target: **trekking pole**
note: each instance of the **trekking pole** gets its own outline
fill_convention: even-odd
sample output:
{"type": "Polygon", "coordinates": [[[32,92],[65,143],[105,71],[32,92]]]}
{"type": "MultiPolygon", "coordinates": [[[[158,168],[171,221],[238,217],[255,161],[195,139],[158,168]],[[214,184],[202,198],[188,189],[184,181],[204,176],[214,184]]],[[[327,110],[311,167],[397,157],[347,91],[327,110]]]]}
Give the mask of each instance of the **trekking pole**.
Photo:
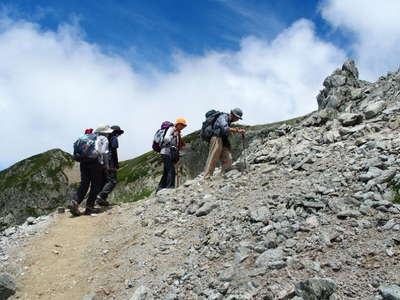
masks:
{"type": "Polygon", "coordinates": [[[176,164],[175,169],[176,167],[176,187],[179,187],[179,171],[180,165],[179,160],[176,164]]]}
{"type": "Polygon", "coordinates": [[[242,145],[243,149],[242,153],[243,157],[244,170],[248,169],[247,168],[246,156],[245,145],[245,135],[246,134],[242,133],[242,145]]]}

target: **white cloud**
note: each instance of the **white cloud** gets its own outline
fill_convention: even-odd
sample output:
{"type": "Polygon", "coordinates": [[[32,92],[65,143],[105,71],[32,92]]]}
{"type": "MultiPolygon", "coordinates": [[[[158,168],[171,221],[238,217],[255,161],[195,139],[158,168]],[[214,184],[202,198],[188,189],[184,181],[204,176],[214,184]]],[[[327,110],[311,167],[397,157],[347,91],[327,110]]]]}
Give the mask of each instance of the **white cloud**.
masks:
{"type": "Polygon", "coordinates": [[[336,28],[344,30],[352,34],[352,43],[353,49],[361,75],[369,79],[375,79],[379,76],[390,70],[397,70],[399,63],[400,41],[400,20],[399,16],[400,8],[400,0],[354,0],[350,1],[346,0],[325,0],[322,4],[321,8],[322,16],[336,28]]]}
{"type": "Polygon", "coordinates": [[[234,107],[241,107],[244,112],[244,124],[266,123],[299,116],[316,109],[316,96],[324,78],[343,62],[345,56],[342,51],[316,37],[313,24],[305,20],[296,22],[271,41],[248,37],[242,41],[240,50],[236,52],[212,52],[200,57],[193,57],[178,52],[173,59],[174,72],[157,71],[151,76],[136,73],[123,58],[106,55],[97,46],[86,42],[76,26],[62,26],[55,32],[43,31],[38,25],[24,21],[6,20],[2,19],[0,27],[0,106],[2,114],[3,134],[0,144],[2,151],[0,163],[7,165],[23,158],[49,149],[58,147],[70,152],[74,140],[86,127],[94,127],[100,123],[118,124],[127,132],[120,139],[122,159],[128,159],[149,150],[153,134],[161,122],[183,116],[190,122],[186,133],[199,129],[205,112],[212,108],[226,111],[234,107]]]}

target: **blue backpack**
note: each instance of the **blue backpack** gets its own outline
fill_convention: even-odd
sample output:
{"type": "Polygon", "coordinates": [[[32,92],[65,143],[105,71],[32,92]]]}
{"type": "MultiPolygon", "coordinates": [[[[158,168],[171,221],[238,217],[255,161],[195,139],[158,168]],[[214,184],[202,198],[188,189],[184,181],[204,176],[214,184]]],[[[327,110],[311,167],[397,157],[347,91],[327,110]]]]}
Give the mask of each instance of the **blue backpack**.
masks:
{"type": "Polygon", "coordinates": [[[97,136],[96,134],[85,134],[81,136],[74,142],[73,147],[73,156],[76,161],[80,162],[91,161],[95,161],[98,157],[97,151],[95,149],[95,144],[97,136]]]}

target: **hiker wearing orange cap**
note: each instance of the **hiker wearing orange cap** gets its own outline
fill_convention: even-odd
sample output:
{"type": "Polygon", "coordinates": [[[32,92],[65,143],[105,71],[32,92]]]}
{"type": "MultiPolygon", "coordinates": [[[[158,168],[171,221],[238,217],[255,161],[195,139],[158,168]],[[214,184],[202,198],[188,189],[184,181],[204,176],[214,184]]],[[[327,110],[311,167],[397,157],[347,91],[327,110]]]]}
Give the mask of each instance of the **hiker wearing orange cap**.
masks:
{"type": "Polygon", "coordinates": [[[161,149],[160,153],[163,159],[164,166],[163,173],[157,191],[164,188],[175,188],[175,178],[176,174],[175,165],[179,160],[179,150],[186,146],[181,136],[181,132],[187,125],[187,121],[183,118],[178,118],[173,126],[169,127],[166,132],[164,137],[161,143],[161,149]]]}

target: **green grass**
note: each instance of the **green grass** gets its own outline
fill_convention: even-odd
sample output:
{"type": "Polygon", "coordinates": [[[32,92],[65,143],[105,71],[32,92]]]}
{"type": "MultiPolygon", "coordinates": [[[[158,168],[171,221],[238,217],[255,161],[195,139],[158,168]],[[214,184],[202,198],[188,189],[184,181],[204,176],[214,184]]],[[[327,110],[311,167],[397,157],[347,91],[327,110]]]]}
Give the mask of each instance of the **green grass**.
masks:
{"type": "Polygon", "coordinates": [[[400,204],[400,186],[398,185],[393,185],[390,187],[394,194],[392,201],[392,202],[396,204],[400,204]]]}
{"type": "Polygon", "coordinates": [[[129,183],[134,182],[140,178],[147,176],[152,165],[161,162],[159,155],[155,151],[150,151],[140,156],[130,160],[124,161],[120,163],[120,168],[117,174],[117,180],[120,182],[124,182],[129,183]]]}

